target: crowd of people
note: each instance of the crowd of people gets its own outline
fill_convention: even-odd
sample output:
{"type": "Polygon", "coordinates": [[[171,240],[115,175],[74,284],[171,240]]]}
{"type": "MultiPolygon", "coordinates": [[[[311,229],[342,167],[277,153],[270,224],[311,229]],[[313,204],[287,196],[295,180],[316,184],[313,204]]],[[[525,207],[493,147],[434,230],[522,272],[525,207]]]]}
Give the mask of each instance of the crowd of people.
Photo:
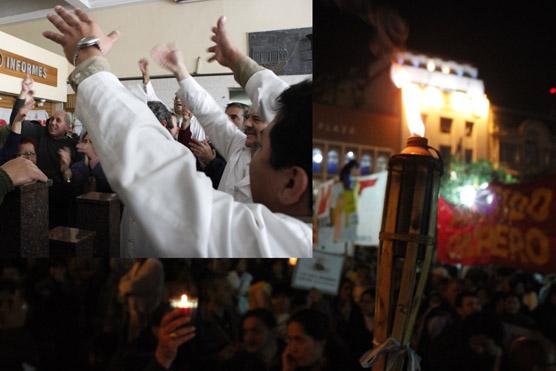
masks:
{"type": "MultiPolygon", "coordinates": [[[[134,260],[69,258],[64,260],[3,261],[0,273],[0,369],[13,370],[21,369],[54,370],[274,370],[361,370],[358,359],[373,346],[376,261],[345,260],[337,295],[324,294],[316,289],[304,290],[291,287],[294,268],[287,259],[138,259],[134,260]],[[199,300],[197,311],[192,314],[170,307],[169,301],[183,294],[199,300]]],[[[556,367],[556,277],[535,275],[498,267],[475,267],[458,270],[455,266],[436,266],[431,273],[411,346],[421,358],[422,370],[524,371],[528,370],[549,371],[556,367]]]]}
{"type": "Polygon", "coordinates": [[[145,57],[138,62],[143,83],[139,92],[125,89],[112,73],[105,57],[118,38],[118,31],[106,35],[88,15],[78,10],[73,14],[58,6],[48,19],[62,34],[46,31],[44,36],[61,45],[69,61],[76,66],[68,80],[77,93],[76,114],[87,130],[79,135],[72,132],[72,116],[67,112],[56,112],[44,123],[24,119],[34,104],[33,81],[28,75],[22,82],[21,93],[13,106],[8,135],[0,154],[0,195],[30,180],[53,180],[49,190],[50,226],[75,226],[75,196],[92,190],[117,193],[125,207],[122,218],[120,248],[122,257],[154,256],[169,257],[311,257],[312,235],[310,221],[312,202],[310,159],[312,118],[311,82],[307,81],[291,86],[241,52],[231,43],[225,28],[225,18],[221,17],[213,29],[211,59],[230,69],[251,100],[251,107],[234,101],[221,108],[211,95],[195,81],[186,68],[181,52],[172,45],[159,44],[152,49],[151,56],[156,62],[176,76],[178,86],[172,110],[158,98],[150,80],[149,63],[145,57]]]}

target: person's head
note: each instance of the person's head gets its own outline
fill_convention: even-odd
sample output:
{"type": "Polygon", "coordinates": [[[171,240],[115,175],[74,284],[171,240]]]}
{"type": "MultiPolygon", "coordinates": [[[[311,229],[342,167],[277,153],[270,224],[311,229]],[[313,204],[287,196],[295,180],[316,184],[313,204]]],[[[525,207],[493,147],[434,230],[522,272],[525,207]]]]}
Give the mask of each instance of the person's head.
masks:
{"type": "Polygon", "coordinates": [[[340,179],[345,189],[349,189],[348,190],[353,188],[353,182],[352,180],[354,176],[360,176],[360,170],[359,163],[355,160],[351,160],[340,170],[340,179]]]}
{"type": "Polygon", "coordinates": [[[505,296],[504,301],[504,313],[510,315],[515,315],[519,313],[521,309],[521,305],[519,297],[517,295],[510,293],[505,296]]]}
{"type": "Polygon", "coordinates": [[[457,295],[455,300],[455,304],[456,310],[459,316],[463,319],[474,313],[482,311],[480,305],[478,296],[473,292],[468,291],[464,291],[457,295]]]}
{"type": "Polygon", "coordinates": [[[37,163],[37,153],[36,155],[37,147],[36,143],[32,138],[28,137],[23,137],[25,138],[22,138],[18,147],[18,151],[17,156],[20,157],[20,156],[25,158],[31,161],[35,164],[37,163]]]}
{"type": "Polygon", "coordinates": [[[279,111],[272,123],[263,131],[260,146],[253,155],[250,166],[250,175],[251,189],[254,202],[261,203],[267,206],[270,210],[296,216],[308,216],[312,214],[311,160],[312,130],[312,82],[306,81],[292,86],[283,92],[278,99],[279,111]]]}
{"type": "Polygon", "coordinates": [[[354,286],[353,282],[349,279],[347,278],[343,278],[339,286],[339,291],[338,298],[342,301],[352,301],[353,299],[353,290],[354,286]]]}
{"type": "Polygon", "coordinates": [[[327,316],[318,311],[310,309],[305,309],[294,314],[288,321],[287,334],[287,338],[288,342],[287,347],[296,364],[300,367],[309,367],[313,365],[323,358],[326,344],[329,336],[329,322],[327,316]]]}
{"type": "Polygon", "coordinates": [[[178,116],[179,116],[183,117],[186,121],[190,119],[192,114],[190,110],[184,105],[180,98],[176,95],[174,99],[174,113],[178,116]]]}
{"type": "Polygon", "coordinates": [[[176,116],[172,114],[172,112],[167,109],[165,105],[161,102],[157,101],[148,101],[147,104],[149,108],[153,113],[160,123],[171,133],[173,137],[175,137],[179,128],[177,124],[176,116]]]}
{"type": "Polygon", "coordinates": [[[367,316],[372,316],[374,315],[375,307],[375,290],[371,289],[366,289],[361,295],[359,299],[359,306],[360,308],[362,313],[367,316]]]}
{"type": "Polygon", "coordinates": [[[246,351],[250,353],[259,353],[264,349],[276,343],[275,329],[276,325],[276,321],[273,314],[269,310],[260,308],[248,311],[245,315],[242,325],[243,335],[243,341],[246,351]]]}
{"type": "Polygon", "coordinates": [[[70,129],[71,117],[70,113],[62,111],[59,111],[55,113],[48,119],[47,129],[50,136],[55,139],[59,139],[63,138],[70,129]]]}
{"type": "Polygon", "coordinates": [[[542,371],[547,363],[548,355],[545,349],[540,341],[536,339],[533,339],[523,336],[514,340],[511,345],[508,354],[509,360],[508,365],[510,371],[542,371]]]}
{"type": "Polygon", "coordinates": [[[268,127],[268,122],[264,121],[261,116],[257,112],[250,108],[243,123],[243,130],[246,136],[245,146],[256,150],[255,144],[260,143],[261,137],[261,133],[264,129],[268,127]]]}
{"type": "Polygon", "coordinates": [[[442,279],[439,285],[439,290],[442,298],[455,307],[455,300],[457,296],[461,291],[461,284],[457,279],[452,279],[446,278],[448,279],[442,279]]]}
{"type": "Polygon", "coordinates": [[[201,295],[200,299],[204,302],[217,306],[226,307],[232,305],[233,299],[232,290],[225,273],[213,272],[208,278],[204,279],[201,285],[201,295]]]}
{"type": "Polygon", "coordinates": [[[225,112],[233,123],[241,130],[242,130],[247,111],[247,106],[241,103],[237,102],[229,102],[226,107],[225,112]]]}

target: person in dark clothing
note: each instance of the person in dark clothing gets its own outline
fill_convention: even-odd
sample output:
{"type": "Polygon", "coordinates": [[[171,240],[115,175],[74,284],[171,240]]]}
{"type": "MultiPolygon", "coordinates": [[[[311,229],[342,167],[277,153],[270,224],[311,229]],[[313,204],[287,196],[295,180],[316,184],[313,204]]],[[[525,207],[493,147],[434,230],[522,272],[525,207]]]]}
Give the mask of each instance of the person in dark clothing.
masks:
{"type": "Polygon", "coordinates": [[[339,342],[338,337],[332,334],[330,330],[329,321],[326,315],[318,311],[309,309],[305,309],[298,312],[293,315],[288,322],[288,343],[282,355],[282,371],[327,371],[344,370],[346,371],[360,369],[360,366],[349,356],[349,352],[343,344],[339,342]]]}
{"type": "Polygon", "coordinates": [[[225,363],[223,370],[240,370],[281,371],[281,356],[284,345],[278,341],[276,334],[276,321],[271,311],[260,308],[248,311],[244,317],[242,325],[243,334],[243,340],[240,351],[235,354],[234,357],[225,363]]]}
{"type": "Polygon", "coordinates": [[[543,334],[545,336],[551,340],[556,344],[556,283],[553,283],[550,287],[545,302],[538,306],[538,308],[534,311],[533,315],[538,325],[540,330],[543,334]]]}
{"type": "MultiPolygon", "coordinates": [[[[30,137],[38,144],[37,153],[37,166],[45,173],[48,178],[53,180],[53,184],[49,189],[49,227],[60,225],[69,225],[74,209],[75,204],[74,199],[76,195],[71,184],[71,172],[69,171],[71,164],[81,160],[83,156],[76,150],[77,141],[69,134],[71,118],[67,112],[59,111],[49,118],[46,127],[41,126],[37,121],[22,121],[22,137],[30,137]]],[[[17,98],[14,104],[10,120],[10,125],[15,121],[16,114],[25,103],[25,99],[17,98]]]]}
{"type": "Polygon", "coordinates": [[[107,180],[93,145],[87,132],[85,132],[82,137],[81,141],[76,146],[78,152],[82,153],[84,156],[83,160],[76,162],[71,166],[71,170],[73,182],[77,185],[78,189],[76,192],[79,194],[92,191],[107,193],[113,193],[110,185],[107,180]]]}

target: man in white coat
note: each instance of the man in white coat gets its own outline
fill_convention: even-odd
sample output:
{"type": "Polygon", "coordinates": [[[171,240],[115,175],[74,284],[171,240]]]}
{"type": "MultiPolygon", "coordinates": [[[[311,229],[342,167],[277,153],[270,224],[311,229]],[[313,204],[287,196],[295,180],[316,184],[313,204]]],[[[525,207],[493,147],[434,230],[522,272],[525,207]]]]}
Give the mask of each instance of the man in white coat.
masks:
{"type": "MultiPolygon", "coordinates": [[[[155,246],[152,256],[169,257],[310,257],[312,253],[312,226],[298,218],[309,218],[311,214],[310,158],[311,148],[311,84],[306,82],[290,87],[279,98],[281,106],[275,119],[264,132],[260,149],[253,156],[250,169],[253,200],[260,203],[248,204],[237,202],[228,194],[214,190],[205,174],[196,172],[194,155],[187,148],[174,141],[166,129],[161,126],[148,108],[131,94],[109,70],[108,62],[102,55],[108,53],[118,36],[117,31],[105,35],[97,24],[82,11],[76,10],[74,16],[58,5],[55,9],[56,15],[49,15],[48,19],[62,34],[48,31],[42,34],[61,45],[68,60],[76,66],[69,79],[77,95],[77,115],[86,126],[92,138],[110,183],[124,202],[138,218],[139,223],[155,246]]],[[[180,85],[191,76],[180,69],[180,85]]],[[[217,41],[214,52],[216,57],[222,52],[217,41]]],[[[258,91],[265,91],[264,79],[258,91]]]]}

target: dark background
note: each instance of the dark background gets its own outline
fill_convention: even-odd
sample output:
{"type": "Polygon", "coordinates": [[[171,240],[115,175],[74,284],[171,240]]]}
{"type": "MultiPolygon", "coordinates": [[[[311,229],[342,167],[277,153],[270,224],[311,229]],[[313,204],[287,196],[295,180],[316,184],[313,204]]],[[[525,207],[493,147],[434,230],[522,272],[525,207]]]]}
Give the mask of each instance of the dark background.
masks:
{"type": "Polygon", "coordinates": [[[409,25],[408,50],[459,62],[466,62],[478,68],[479,76],[484,82],[487,95],[494,105],[545,115],[549,114],[556,115],[556,94],[550,94],[549,89],[556,86],[556,1],[519,1],[514,5],[507,5],[511,2],[481,2],[449,1],[445,0],[430,2],[414,1],[398,2],[394,1],[392,4],[409,25]]]}

